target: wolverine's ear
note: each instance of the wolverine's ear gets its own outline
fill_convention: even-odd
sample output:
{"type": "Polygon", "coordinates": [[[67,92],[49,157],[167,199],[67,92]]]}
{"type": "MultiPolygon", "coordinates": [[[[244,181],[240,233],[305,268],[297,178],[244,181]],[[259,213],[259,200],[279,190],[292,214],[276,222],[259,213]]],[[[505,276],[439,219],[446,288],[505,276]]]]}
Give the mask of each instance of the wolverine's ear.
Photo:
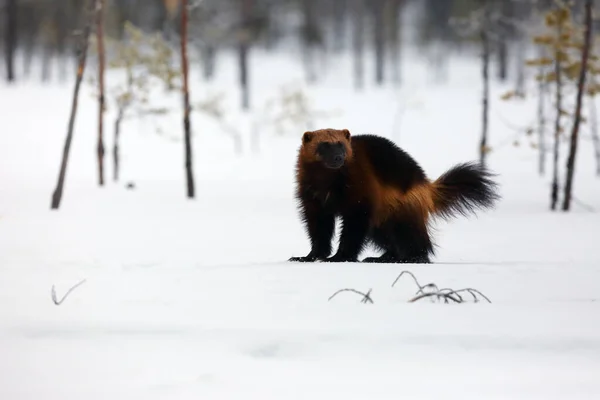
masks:
{"type": "Polygon", "coordinates": [[[347,140],[350,140],[351,135],[348,129],[343,129],[342,131],[345,136],[347,140]]]}
{"type": "Polygon", "coordinates": [[[303,135],[303,140],[302,138],[303,143],[309,143],[312,138],[313,134],[314,133],[310,131],[306,131],[303,135]]]}

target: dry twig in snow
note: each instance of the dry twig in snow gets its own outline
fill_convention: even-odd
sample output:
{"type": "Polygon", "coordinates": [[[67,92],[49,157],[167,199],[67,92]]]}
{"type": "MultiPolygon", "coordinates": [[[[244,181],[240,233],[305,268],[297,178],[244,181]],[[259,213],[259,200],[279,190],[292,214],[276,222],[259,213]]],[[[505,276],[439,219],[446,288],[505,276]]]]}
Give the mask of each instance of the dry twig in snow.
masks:
{"type": "Polygon", "coordinates": [[[461,298],[461,302],[463,302],[462,299],[458,293],[461,292],[467,292],[473,296],[474,300],[474,302],[478,302],[479,300],[477,296],[478,295],[482,297],[489,303],[491,303],[490,299],[478,290],[477,289],[467,288],[463,288],[465,289],[456,290],[452,290],[448,293],[451,294],[456,295],[460,297],[461,298]]]}
{"type": "Polygon", "coordinates": [[[448,299],[454,301],[452,302],[460,303],[463,301],[459,298],[452,296],[452,292],[443,292],[437,291],[439,292],[433,292],[423,293],[421,294],[416,296],[410,300],[408,301],[411,303],[427,297],[435,297],[438,299],[443,299],[445,303],[449,303],[448,299]]]}
{"type": "Polygon", "coordinates": [[[401,277],[405,274],[406,274],[410,275],[413,279],[415,283],[419,288],[418,292],[417,290],[417,294],[425,293],[423,289],[427,288],[431,288],[437,291],[438,291],[438,288],[436,284],[432,283],[431,283],[424,285],[420,285],[417,279],[413,273],[409,271],[402,271],[398,276],[391,286],[394,287],[394,286],[401,277]]]}
{"type": "Polygon", "coordinates": [[[361,302],[366,304],[367,302],[372,304],[374,303],[370,295],[372,289],[368,289],[367,293],[363,293],[354,289],[341,289],[336,292],[332,295],[330,297],[328,300],[329,301],[335,297],[339,293],[347,291],[352,292],[358,294],[362,296],[361,302]]]}
{"type": "Polygon", "coordinates": [[[463,298],[459,293],[464,292],[470,293],[476,303],[479,301],[478,295],[483,298],[489,303],[491,303],[490,299],[478,290],[470,288],[467,288],[456,290],[449,288],[438,289],[438,286],[434,283],[430,283],[425,285],[421,285],[413,273],[409,271],[402,271],[393,283],[392,288],[404,274],[410,275],[419,289],[415,294],[415,297],[409,300],[409,302],[414,302],[424,298],[436,297],[439,301],[443,299],[445,303],[449,303],[449,300],[458,303],[463,303],[465,302],[463,298]],[[433,289],[435,291],[427,292],[423,291],[427,288],[433,289]]]}
{"type": "Polygon", "coordinates": [[[457,293],[462,292],[467,292],[472,295],[475,303],[479,302],[479,297],[478,299],[477,294],[484,298],[488,303],[492,303],[491,302],[488,297],[483,294],[479,291],[475,289],[468,288],[458,290],[448,289],[443,289],[436,292],[423,293],[412,298],[409,302],[414,302],[427,297],[435,297],[438,299],[443,299],[445,303],[449,303],[449,299],[456,303],[465,303],[464,299],[457,293]]]}
{"type": "Polygon", "coordinates": [[[86,281],[85,278],[78,283],[70,288],[60,300],[57,300],[56,292],[55,287],[56,286],[52,285],[51,294],[52,299],[55,305],[61,305],[63,302],[71,292],[86,281]]]}

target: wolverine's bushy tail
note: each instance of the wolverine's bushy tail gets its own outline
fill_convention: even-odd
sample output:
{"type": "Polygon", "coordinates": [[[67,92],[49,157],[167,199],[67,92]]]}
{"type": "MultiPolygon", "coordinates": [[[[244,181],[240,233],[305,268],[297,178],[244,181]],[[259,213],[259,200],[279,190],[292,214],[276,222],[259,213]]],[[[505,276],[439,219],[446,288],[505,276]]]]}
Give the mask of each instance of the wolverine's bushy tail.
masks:
{"type": "Polygon", "coordinates": [[[433,184],[433,193],[434,213],[446,218],[453,217],[459,214],[465,216],[470,214],[474,214],[477,209],[491,208],[500,197],[497,191],[497,185],[492,179],[494,175],[484,168],[481,164],[473,162],[469,162],[456,165],[439,177],[433,184]]]}

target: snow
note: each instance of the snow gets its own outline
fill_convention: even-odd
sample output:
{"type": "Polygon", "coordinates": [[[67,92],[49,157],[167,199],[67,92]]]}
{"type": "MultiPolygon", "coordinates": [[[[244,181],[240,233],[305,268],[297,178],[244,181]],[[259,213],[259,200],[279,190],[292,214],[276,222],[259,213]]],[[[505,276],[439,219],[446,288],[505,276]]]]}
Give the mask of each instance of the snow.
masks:
{"type": "MultiPolygon", "coordinates": [[[[283,133],[261,127],[261,153],[251,153],[248,142],[251,117],[239,114],[235,63],[224,58],[216,83],[205,84],[195,75],[192,94],[197,100],[220,89],[226,93],[231,118],[244,130],[244,155],[235,157],[232,140],[208,119],[193,115],[197,199],[185,199],[182,143],[155,134],[149,122],[126,121],[123,130],[123,179],[102,189],[96,187],[95,140],[96,107],[87,87],[82,94],[63,202],[58,213],[49,210],[67,122],[72,85],[39,86],[36,82],[0,87],[1,130],[0,141],[0,395],[2,399],[281,399],[332,398],[355,399],[598,399],[600,394],[600,255],[595,250],[600,232],[600,216],[576,203],[571,213],[548,212],[549,176],[538,178],[535,149],[511,146],[515,133],[504,121],[521,127],[535,115],[534,102],[506,104],[496,99],[509,85],[493,87],[490,167],[498,173],[503,199],[495,211],[436,224],[437,254],[432,265],[290,264],[284,260],[309,251],[293,198],[294,159],[303,127],[283,133]],[[409,304],[417,289],[408,276],[390,286],[402,269],[412,271],[422,284],[434,282],[441,287],[477,288],[493,301],[489,303],[447,304],[424,301],[409,304]],[[360,296],[343,292],[328,302],[329,296],[343,287],[372,292],[373,304],[360,303],[360,296]],[[56,307],[49,295],[54,284],[59,298],[81,279],[87,280],[56,307]],[[136,190],[124,190],[127,181],[135,181],[136,190]]],[[[393,138],[420,162],[429,176],[436,177],[454,163],[475,159],[480,126],[478,60],[462,57],[451,60],[451,81],[441,86],[429,82],[423,63],[406,64],[404,68],[405,83],[398,89],[369,87],[361,94],[349,89],[351,63],[341,60],[341,71],[330,65],[323,83],[305,88],[319,108],[344,112],[317,122],[318,126],[346,127],[354,133],[372,132],[393,138]]],[[[253,53],[253,98],[260,106],[284,84],[301,84],[303,72],[292,56],[275,58],[253,53]]],[[[594,175],[591,143],[582,141],[575,185],[577,200],[599,209],[600,187],[594,175]]],[[[160,123],[175,138],[183,129],[177,112],[160,123]]],[[[107,145],[112,144],[111,130],[107,129],[107,145]]],[[[107,177],[112,174],[108,157],[107,177]]]]}

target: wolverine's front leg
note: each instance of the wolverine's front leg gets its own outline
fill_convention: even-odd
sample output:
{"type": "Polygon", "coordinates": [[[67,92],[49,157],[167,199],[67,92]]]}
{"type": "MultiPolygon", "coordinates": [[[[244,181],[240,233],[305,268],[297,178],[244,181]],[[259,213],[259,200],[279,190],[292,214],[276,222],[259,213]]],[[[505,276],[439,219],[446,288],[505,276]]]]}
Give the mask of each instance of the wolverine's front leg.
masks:
{"type": "Polygon", "coordinates": [[[370,217],[368,211],[365,207],[358,207],[342,215],[342,230],[338,250],[335,255],[324,261],[331,262],[353,262],[357,261],[358,257],[364,246],[369,228],[370,217]]]}
{"type": "Polygon", "coordinates": [[[309,262],[326,259],[331,254],[331,240],[333,235],[335,224],[335,214],[324,209],[321,204],[315,201],[308,201],[303,204],[302,216],[307,229],[311,245],[311,250],[307,256],[301,257],[291,257],[288,261],[305,262],[309,262]]]}

